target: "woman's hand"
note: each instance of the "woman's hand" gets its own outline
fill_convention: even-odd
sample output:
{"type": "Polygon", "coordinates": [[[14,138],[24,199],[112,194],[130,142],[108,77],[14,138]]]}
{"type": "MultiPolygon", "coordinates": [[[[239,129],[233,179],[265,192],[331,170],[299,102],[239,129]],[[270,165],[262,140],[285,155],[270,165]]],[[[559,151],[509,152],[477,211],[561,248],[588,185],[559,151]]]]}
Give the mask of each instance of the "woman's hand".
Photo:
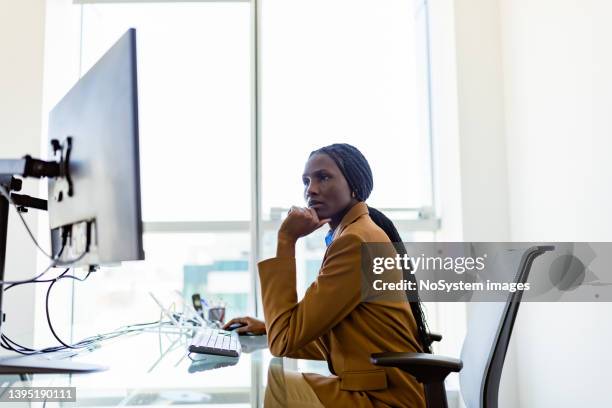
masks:
{"type": "Polygon", "coordinates": [[[311,208],[304,208],[293,206],[289,211],[288,215],[282,223],[278,233],[278,237],[279,241],[283,240],[294,244],[298,238],[308,235],[325,224],[332,220],[328,218],[320,221],[315,210],[311,208]]]}
{"type": "Polygon", "coordinates": [[[239,318],[234,318],[227,322],[223,327],[226,331],[228,327],[235,323],[243,324],[243,326],[233,330],[238,333],[244,333],[248,332],[257,335],[266,334],[266,329],[265,324],[263,321],[256,319],[252,317],[237,317],[239,318]]]}

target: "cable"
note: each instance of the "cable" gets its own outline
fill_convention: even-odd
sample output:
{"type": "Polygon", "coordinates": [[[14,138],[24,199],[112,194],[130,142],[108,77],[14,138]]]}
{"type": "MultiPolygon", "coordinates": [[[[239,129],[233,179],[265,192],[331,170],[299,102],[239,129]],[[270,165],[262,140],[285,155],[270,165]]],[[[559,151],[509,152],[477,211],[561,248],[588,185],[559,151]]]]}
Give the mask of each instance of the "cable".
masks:
{"type": "Polygon", "coordinates": [[[23,346],[10,339],[7,335],[0,333],[0,347],[22,354],[28,355],[53,352],[61,350],[87,348],[102,340],[110,339],[133,332],[145,330],[149,326],[153,324],[163,325],[168,323],[161,320],[154,322],[129,325],[110,333],[100,334],[86,338],[72,345],[70,345],[62,341],[54,330],[50,317],[49,308],[49,298],[52,287],[61,279],[72,279],[80,281],[85,281],[95,269],[90,268],[86,276],[82,278],[72,275],[66,275],[71,267],[66,268],[61,274],[52,279],[39,279],[55,266],[70,266],[87,255],[87,250],[76,258],[70,260],[64,261],[59,260],[66,246],[67,235],[63,235],[62,245],[57,255],[53,256],[49,255],[39,244],[24,218],[13,201],[8,191],[0,184],[0,192],[15,208],[24,226],[30,237],[39,250],[48,258],[52,261],[42,272],[32,278],[23,280],[9,281],[0,281],[0,285],[8,284],[4,291],[19,285],[31,283],[35,283],[50,282],[46,295],[46,316],[49,327],[53,335],[61,345],[37,350],[23,346]]]}
{"type": "MultiPolygon", "coordinates": [[[[135,324],[122,327],[112,332],[88,337],[72,345],[67,344],[60,339],[53,327],[50,316],[49,303],[50,293],[53,286],[61,279],[72,279],[80,281],[85,281],[96,269],[90,268],[86,276],[82,278],[72,275],[67,275],[71,268],[67,268],[59,275],[52,279],[48,279],[38,280],[56,264],[53,262],[42,272],[33,278],[26,280],[0,282],[0,284],[5,283],[11,283],[3,290],[7,290],[15,286],[30,283],[35,283],[50,282],[46,296],[46,316],[49,327],[53,335],[61,345],[38,350],[23,346],[17,343],[4,334],[0,332],[0,347],[25,355],[54,352],[58,350],[87,348],[102,340],[110,339],[116,337],[133,332],[144,330],[150,326],[156,324],[161,325],[167,323],[161,320],[153,322],[135,324]]],[[[61,256],[64,246],[62,246],[57,256],[61,256]]],[[[71,261],[73,262],[82,258],[86,253],[71,261]]]]}
{"type": "Polygon", "coordinates": [[[87,274],[84,278],[79,278],[73,275],[65,275],[71,268],[67,268],[64,272],[51,282],[47,290],[46,296],[46,300],[45,304],[47,321],[50,329],[53,335],[59,343],[68,348],[73,349],[81,348],[83,347],[69,345],[62,341],[55,331],[52,324],[50,316],[49,307],[49,297],[52,287],[60,280],[64,278],[71,278],[80,281],[84,281],[88,278],[92,271],[92,269],[89,270],[87,274]]]}
{"type": "Polygon", "coordinates": [[[11,285],[10,287],[15,286],[13,285],[18,285],[32,282],[46,274],[47,272],[53,268],[54,264],[52,263],[45,268],[45,270],[34,277],[23,280],[9,281],[0,281],[0,284],[7,284],[11,285]]]}
{"type": "MultiPolygon", "coordinates": [[[[68,345],[61,340],[55,331],[50,320],[49,305],[49,296],[52,286],[60,280],[69,278],[81,281],[86,280],[94,269],[90,269],[84,278],[80,278],[73,275],[66,275],[70,270],[70,268],[66,268],[63,273],[53,279],[44,281],[52,281],[47,291],[46,300],[46,316],[49,327],[54,337],[61,343],[63,347],[57,348],[50,348],[41,350],[44,352],[56,351],[63,348],[69,348],[73,349],[86,347],[91,343],[81,341],[74,346],[68,345]]],[[[22,354],[36,354],[38,351],[19,345],[3,334],[2,333],[1,338],[5,343],[0,345],[6,349],[15,351],[22,354]],[[18,349],[13,346],[15,346],[20,347],[18,349]]],[[[43,281],[32,281],[19,283],[19,284],[28,283],[37,283],[43,281]]],[[[6,289],[9,289],[17,284],[13,284],[6,289]]]]}
{"type": "MultiPolygon", "coordinates": [[[[53,256],[46,252],[39,243],[35,237],[25,219],[10,195],[9,191],[2,185],[0,183],[0,194],[6,198],[10,204],[14,206],[17,213],[28,234],[35,245],[47,258],[51,260],[53,264],[49,268],[56,266],[68,266],[82,259],[87,253],[87,251],[85,251],[75,259],[64,261],[58,259],[65,247],[67,237],[63,236],[62,248],[57,255],[53,256]]],[[[0,281],[0,284],[13,283],[8,281],[0,281]]]]}
{"type": "Polygon", "coordinates": [[[36,279],[36,280],[25,281],[17,283],[13,283],[4,288],[4,291],[6,291],[12,288],[13,287],[26,284],[33,283],[47,283],[51,282],[56,279],[54,278],[50,279],[48,279],[40,280],[36,279]]]}
{"type": "Polygon", "coordinates": [[[26,355],[30,355],[35,354],[35,350],[25,347],[21,346],[6,336],[2,334],[1,339],[6,343],[1,343],[0,345],[4,348],[8,350],[14,351],[20,354],[26,355]],[[21,349],[17,349],[11,345],[11,343],[16,346],[20,348],[21,349]]]}
{"type": "MultiPolygon", "coordinates": [[[[74,349],[84,348],[98,341],[116,337],[132,331],[137,331],[142,329],[131,330],[130,327],[138,326],[143,327],[150,324],[148,323],[143,323],[129,326],[125,329],[101,335],[97,335],[84,339],[77,343],[70,345],[61,340],[54,329],[51,321],[49,307],[49,296],[52,288],[60,279],[71,278],[83,282],[89,277],[93,270],[94,269],[90,269],[85,277],[79,278],[73,275],[64,275],[67,273],[68,269],[67,270],[51,282],[47,290],[46,299],[46,315],[48,324],[51,331],[56,340],[64,346],[65,348],[74,349]]],[[[164,322],[160,321],[154,322],[154,324],[160,324],[164,322]]]]}
{"type": "Polygon", "coordinates": [[[51,260],[55,259],[45,251],[39,244],[24,218],[21,212],[19,211],[17,206],[12,199],[9,193],[4,186],[0,184],[0,192],[8,201],[8,202],[14,206],[27,232],[34,243],[37,247],[45,256],[51,260]]]}
{"type": "MultiPolygon", "coordinates": [[[[61,276],[61,274],[54,278],[40,280],[38,279],[34,280],[34,279],[28,281],[24,281],[19,283],[14,283],[9,285],[5,288],[4,289],[5,292],[13,287],[25,284],[34,283],[47,283],[52,282],[57,279],[61,276]]],[[[72,278],[72,276],[64,276],[64,278],[72,278]]],[[[89,273],[90,273],[94,272],[93,271],[92,269],[89,273]]],[[[71,268],[67,268],[68,271],[71,268]]],[[[65,270],[63,273],[67,272],[65,270]]]]}
{"type": "MultiPolygon", "coordinates": [[[[55,266],[54,262],[52,262],[45,270],[36,276],[32,278],[26,279],[28,280],[10,281],[0,281],[0,285],[9,284],[9,286],[3,290],[6,290],[13,286],[18,285],[29,283],[35,281],[39,278],[46,274],[49,270],[55,266]]],[[[56,256],[56,257],[60,257],[63,252],[65,248],[65,243],[64,243],[58,252],[56,256]]]]}
{"type": "MultiPolygon", "coordinates": [[[[81,346],[77,348],[84,348],[89,347],[100,341],[107,340],[128,334],[143,331],[156,325],[168,325],[172,322],[159,320],[153,322],[134,324],[123,326],[111,332],[96,335],[88,337],[74,344],[73,346],[81,346]]],[[[36,350],[20,345],[9,338],[2,333],[0,342],[0,346],[8,350],[14,351],[23,354],[28,355],[48,353],[59,351],[68,349],[64,346],[55,346],[42,349],[36,350]]]]}
{"type": "Polygon", "coordinates": [[[34,351],[34,350],[20,345],[7,337],[3,335],[2,336],[2,340],[3,340],[8,344],[9,344],[9,347],[13,347],[10,344],[19,347],[23,350],[30,351],[34,351]]]}
{"type": "Polygon", "coordinates": [[[75,263],[84,258],[87,254],[87,250],[86,250],[77,257],[70,260],[64,261],[60,260],[56,260],[54,264],[56,265],[54,266],[70,266],[75,263]]]}
{"type": "MultiPolygon", "coordinates": [[[[11,281],[0,281],[0,285],[8,284],[8,286],[3,290],[7,290],[14,286],[30,283],[49,282],[57,278],[46,280],[37,280],[41,277],[54,267],[59,266],[70,266],[76,262],[82,259],[88,252],[84,252],[76,258],[66,261],[55,261],[50,264],[44,271],[34,277],[23,280],[11,281]]],[[[56,256],[59,257],[66,246],[62,246],[62,247],[56,256]]]]}

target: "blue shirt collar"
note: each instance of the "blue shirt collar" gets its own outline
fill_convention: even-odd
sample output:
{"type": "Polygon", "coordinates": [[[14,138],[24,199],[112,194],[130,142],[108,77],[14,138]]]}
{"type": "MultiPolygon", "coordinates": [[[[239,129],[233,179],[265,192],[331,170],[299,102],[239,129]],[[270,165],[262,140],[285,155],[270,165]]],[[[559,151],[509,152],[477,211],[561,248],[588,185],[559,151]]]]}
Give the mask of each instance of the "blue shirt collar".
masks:
{"type": "Polygon", "coordinates": [[[333,238],[334,230],[330,229],[325,237],[325,242],[327,247],[329,247],[331,244],[333,240],[333,238]]]}

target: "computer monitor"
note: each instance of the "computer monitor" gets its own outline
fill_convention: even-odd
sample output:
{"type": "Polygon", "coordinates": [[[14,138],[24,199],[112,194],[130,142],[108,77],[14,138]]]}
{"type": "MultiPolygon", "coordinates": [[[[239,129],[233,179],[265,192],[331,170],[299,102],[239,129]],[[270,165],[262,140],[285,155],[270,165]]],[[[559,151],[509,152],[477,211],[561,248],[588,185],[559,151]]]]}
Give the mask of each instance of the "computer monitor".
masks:
{"type": "Polygon", "coordinates": [[[49,178],[48,209],[52,240],[52,252],[57,255],[62,248],[60,261],[78,260],[73,265],[97,265],[144,259],[141,213],[136,50],[136,35],[134,29],[129,29],[73,87],[51,111],[49,119],[49,139],[52,145],[51,160],[67,161],[68,177],[49,178]]]}
{"type": "MultiPolygon", "coordinates": [[[[4,265],[6,249],[9,202],[22,210],[26,208],[48,209],[52,243],[53,265],[64,266],[115,264],[123,261],[144,259],[142,232],[139,163],[137,78],[135,29],[129,29],[77,83],[50,113],[49,134],[51,145],[51,160],[45,161],[26,156],[21,159],[0,159],[0,266],[0,281],[4,282],[4,265]],[[49,177],[48,201],[13,193],[21,189],[21,181],[14,177],[49,177]]],[[[35,356],[0,358],[0,374],[14,373],[92,372],[103,368],[95,365],[41,358],[35,356]]],[[[2,320],[2,287],[0,283],[0,324],[2,320]]]]}

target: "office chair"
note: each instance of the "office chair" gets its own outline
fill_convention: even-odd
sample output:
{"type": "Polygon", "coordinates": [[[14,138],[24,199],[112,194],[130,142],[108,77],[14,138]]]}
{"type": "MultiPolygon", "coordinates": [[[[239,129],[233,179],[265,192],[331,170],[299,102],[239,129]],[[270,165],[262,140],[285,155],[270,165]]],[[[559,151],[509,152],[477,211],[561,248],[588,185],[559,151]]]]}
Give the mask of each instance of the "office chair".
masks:
{"type": "MultiPolygon", "coordinates": [[[[410,353],[392,352],[372,354],[370,359],[374,365],[399,368],[411,374],[424,385],[427,408],[448,408],[444,379],[452,372],[460,372],[460,381],[461,393],[467,408],[498,408],[498,393],[501,374],[512,331],[522,296],[522,290],[508,294],[505,302],[472,303],[468,328],[461,354],[461,359],[440,356],[424,353],[410,353]]],[[[526,283],[533,261],[543,253],[554,250],[554,246],[535,246],[525,250],[506,250],[501,258],[510,268],[502,268],[514,274],[514,283],[526,283]]]]}

